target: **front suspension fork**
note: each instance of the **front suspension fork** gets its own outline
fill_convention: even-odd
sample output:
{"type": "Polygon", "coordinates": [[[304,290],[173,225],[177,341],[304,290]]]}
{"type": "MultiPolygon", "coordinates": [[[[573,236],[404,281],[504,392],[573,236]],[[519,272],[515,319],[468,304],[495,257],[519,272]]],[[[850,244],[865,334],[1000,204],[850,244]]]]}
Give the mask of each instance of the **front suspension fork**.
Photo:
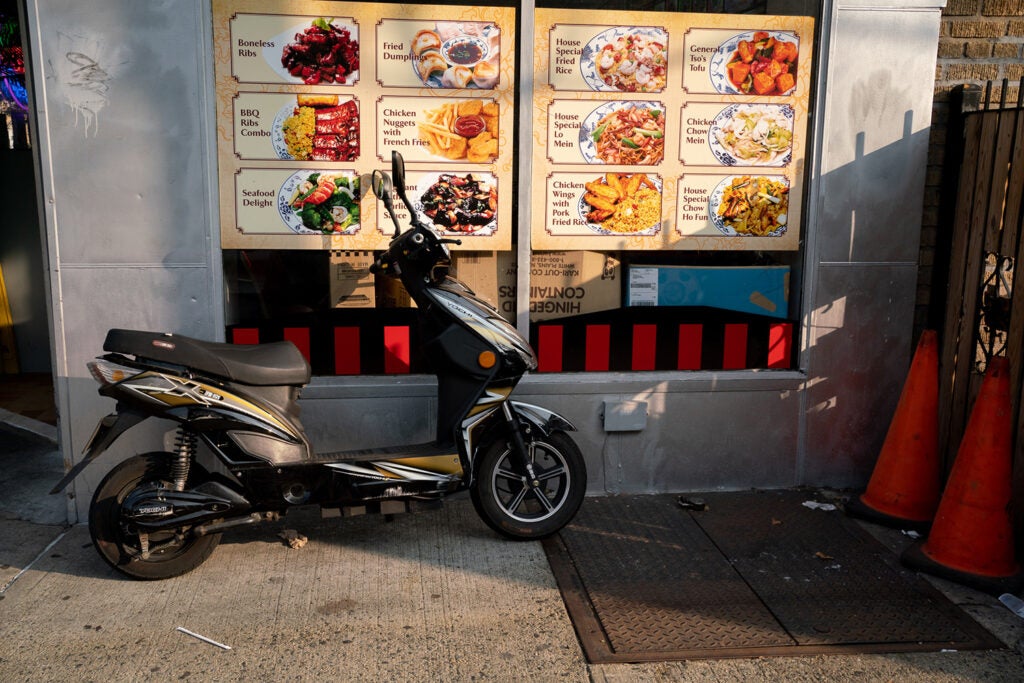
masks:
{"type": "MultiPolygon", "coordinates": [[[[509,401],[502,402],[502,407],[509,433],[512,450],[512,458],[513,464],[518,465],[520,473],[525,477],[525,482],[532,488],[538,488],[540,484],[527,446],[520,429],[520,422],[509,403],[509,401]]],[[[527,425],[526,430],[532,429],[527,425]]]]}

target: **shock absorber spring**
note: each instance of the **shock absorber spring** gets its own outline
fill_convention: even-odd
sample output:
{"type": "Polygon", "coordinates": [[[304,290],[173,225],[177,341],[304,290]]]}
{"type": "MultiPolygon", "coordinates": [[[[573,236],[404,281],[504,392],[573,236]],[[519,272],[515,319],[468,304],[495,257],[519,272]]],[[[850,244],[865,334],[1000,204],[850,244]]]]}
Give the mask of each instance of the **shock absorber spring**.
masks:
{"type": "Polygon", "coordinates": [[[171,476],[174,491],[184,491],[189,474],[191,461],[196,452],[198,437],[181,425],[177,432],[175,443],[175,457],[171,463],[171,476]]]}

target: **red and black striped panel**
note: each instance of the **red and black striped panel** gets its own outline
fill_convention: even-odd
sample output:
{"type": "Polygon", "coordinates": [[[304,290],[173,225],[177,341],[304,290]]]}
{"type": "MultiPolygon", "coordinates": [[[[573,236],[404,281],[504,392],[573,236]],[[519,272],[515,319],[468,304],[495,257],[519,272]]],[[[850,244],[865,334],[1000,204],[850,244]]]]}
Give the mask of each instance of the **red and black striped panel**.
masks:
{"type": "MultiPolygon", "coordinates": [[[[745,320],[715,319],[700,321],[681,321],[665,314],[645,319],[586,319],[534,324],[532,341],[538,356],[538,372],[603,372],[759,369],[794,369],[795,322],[755,317],[745,320]]],[[[307,323],[228,327],[228,339],[237,345],[284,340],[294,342],[312,366],[315,375],[386,375],[430,372],[420,346],[419,330],[411,319],[388,319],[369,319],[352,325],[318,320],[307,323]]]]}
{"type": "Polygon", "coordinates": [[[793,369],[794,323],[786,321],[752,323],[635,323],[623,325],[601,324],[584,325],[581,330],[565,324],[542,324],[536,327],[535,341],[539,362],[538,372],[697,370],[772,369],[793,369]]]}

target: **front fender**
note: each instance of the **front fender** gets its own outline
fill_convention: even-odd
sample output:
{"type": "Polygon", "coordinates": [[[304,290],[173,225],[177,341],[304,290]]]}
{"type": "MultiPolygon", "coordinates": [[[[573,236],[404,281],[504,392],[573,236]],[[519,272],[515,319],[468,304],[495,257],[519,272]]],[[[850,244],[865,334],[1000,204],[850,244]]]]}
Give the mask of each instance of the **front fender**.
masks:
{"type": "MultiPolygon", "coordinates": [[[[485,412],[464,423],[462,436],[466,450],[470,455],[471,473],[470,486],[476,480],[476,455],[478,450],[496,438],[504,438],[507,433],[507,423],[500,405],[495,405],[485,412]]],[[[532,429],[536,429],[545,437],[556,431],[576,431],[576,427],[567,419],[551,410],[535,405],[509,400],[508,405],[515,417],[528,423],[532,429]]]]}
{"type": "Polygon", "coordinates": [[[85,455],[82,460],[69,470],[49,493],[54,494],[61,492],[75,478],[97,457],[101,454],[125,432],[147,418],[147,414],[126,410],[120,410],[106,416],[100,420],[89,442],[83,451],[85,455]]]}
{"type": "Polygon", "coordinates": [[[513,411],[539,429],[547,436],[554,431],[576,431],[575,426],[568,420],[562,416],[552,411],[542,407],[516,401],[510,401],[513,411]]]}
{"type": "MultiPolygon", "coordinates": [[[[485,411],[465,421],[462,426],[461,435],[464,450],[471,464],[475,459],[476,452],[481,444],[486,444],[497,430],[505,430],[505,422],[500,405],[494,405],[485,411]]],[[[554,412],[542,407],[517,401],[509,401],[512,412],[546,436],[555,431],[576,431],[575,427],[569,420],[554,412]]]]}

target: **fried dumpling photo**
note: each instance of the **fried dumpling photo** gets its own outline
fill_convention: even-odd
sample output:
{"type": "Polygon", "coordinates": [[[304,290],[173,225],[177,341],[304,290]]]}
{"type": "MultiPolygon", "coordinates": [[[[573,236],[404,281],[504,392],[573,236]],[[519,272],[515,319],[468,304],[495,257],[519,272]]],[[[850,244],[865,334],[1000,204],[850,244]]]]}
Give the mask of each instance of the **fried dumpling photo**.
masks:
{"type": "Polygon", "coordinates": [[[428,51],[420,56],[417,65],[417,69],[421,79],[425,83],[429,80],[431,76],[442,76],[449,66],[439,52],[433,51],[428,51]]]}
{"type": "Polygon", "coordinates": [[[412,42],[411,48],[414,55],[419,57],[429,50],[439,50],[441,46],[442,42],[439,36],[436,32],[428,30],[420,30],[415,36],[412,42]]]}
{"type": "Polygon", "coordinates": [[[493,89],[498,82],[499,72],[498,68],[493,62],[487,61],[477,63],[473,68],[472,79],[473,83],[482,89],[493,89]]]}
{"type": "Polygon", "coordinates": [[[460,65],[456,65],[447,69],[441,77],[442,86],[448,88],[464,88],[468,87],[473,78],[473,71],[468,67],[460,65]]]}

